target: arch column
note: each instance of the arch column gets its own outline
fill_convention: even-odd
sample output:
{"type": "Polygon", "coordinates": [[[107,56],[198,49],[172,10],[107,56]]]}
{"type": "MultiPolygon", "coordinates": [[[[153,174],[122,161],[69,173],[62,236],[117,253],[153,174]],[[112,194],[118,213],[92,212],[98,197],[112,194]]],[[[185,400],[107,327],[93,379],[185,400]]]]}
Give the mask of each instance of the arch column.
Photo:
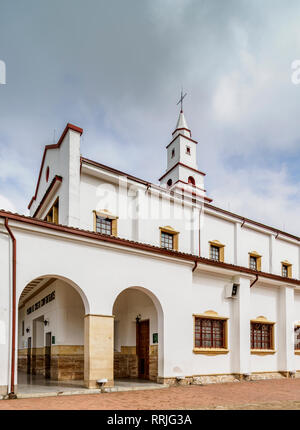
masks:
{"type": "Polygon", "coordinates": [[[107,379],[106,387],[114,386],[113,373],[113,368],[114,354],[113,350],[114,340],[114,317],[111,315],[97,315],[87,314],[84,319],[84,383],[87,388],[100,388],[97,384],[97,380],[102,379],[107,379]]]}

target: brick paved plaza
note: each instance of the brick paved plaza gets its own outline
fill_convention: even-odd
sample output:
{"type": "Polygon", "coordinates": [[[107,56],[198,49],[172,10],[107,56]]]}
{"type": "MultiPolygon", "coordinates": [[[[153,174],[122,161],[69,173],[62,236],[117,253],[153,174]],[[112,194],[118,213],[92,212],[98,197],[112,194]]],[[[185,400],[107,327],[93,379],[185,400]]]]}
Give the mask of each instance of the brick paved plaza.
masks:
{"type": "Polygon", "coordinates": [[[75,410],[80,409],[85,410],[102,409],[106,410],[147,409],[300,409],[300,379],[266,380],[236,383],[213,384],[204,386],[173,387],[165,389],[157,390],[123,392],[83,395],[61,396],[0,401],[0,409],[23,409],[36,410],[40,409],[57,410],[62,409],[75,410]]]}

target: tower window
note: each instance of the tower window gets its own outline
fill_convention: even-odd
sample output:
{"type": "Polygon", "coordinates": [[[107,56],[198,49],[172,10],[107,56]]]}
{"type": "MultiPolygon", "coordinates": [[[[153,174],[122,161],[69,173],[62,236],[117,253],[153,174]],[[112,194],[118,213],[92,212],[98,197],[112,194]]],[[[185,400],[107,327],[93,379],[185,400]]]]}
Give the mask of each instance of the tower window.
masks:
{"type": "Polygon", "coordinates": [[[189,155],[191,155],[191,150],[189,146],[186,146],[186,153],[189,155]]]}
{"type": "Polygon", "coordinates": [[[175,149],[172,149],[171,156],[171,158],[174,158],[175,154],[175,149]]]}
{"type": "Polygon", "coordinates": [[[190,184],[195,185],[195,181],[194,177],[190,176],[189,175],[188,182],[190,184]]]}
{"type": "Polygon", "coordinates": [[[170,188],[172,185],[172,179],[170,179],[167,181],[167,184],[170,188]]]}

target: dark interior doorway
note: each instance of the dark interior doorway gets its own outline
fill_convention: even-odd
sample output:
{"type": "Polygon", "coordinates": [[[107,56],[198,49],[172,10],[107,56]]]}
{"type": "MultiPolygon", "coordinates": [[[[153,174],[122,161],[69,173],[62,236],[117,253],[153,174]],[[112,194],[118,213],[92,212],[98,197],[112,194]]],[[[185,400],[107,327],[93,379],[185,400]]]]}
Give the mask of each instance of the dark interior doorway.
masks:
{"type": "Polygon", "coordinates": [[[51,377],[51,332],[47,332],[46,334],[45,351],[45,377],[46,379],[50,379],[51,377]]]}
{"type": "Polygon", "coordinates": [[[149,379],[149,320],[145,320],[143,321],[137,322],[136,327],[136,351],[138,358],[138,377],[142,379],[149,379]]]}

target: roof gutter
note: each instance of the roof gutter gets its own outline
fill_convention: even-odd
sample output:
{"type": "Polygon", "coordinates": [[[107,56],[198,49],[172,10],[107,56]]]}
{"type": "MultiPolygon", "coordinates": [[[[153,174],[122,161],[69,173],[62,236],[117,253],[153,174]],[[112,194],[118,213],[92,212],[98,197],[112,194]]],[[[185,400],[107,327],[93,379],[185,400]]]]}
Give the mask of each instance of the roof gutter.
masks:
{"type": "Polygon", "coordinates": [[[8,224],[8,218],[5,218],[5,226],[11,238],[13,247],[12,262],[12,329],[11,352],[11,370],[10,387],[8,395],[9,399],[13,399],[17,397],[14,392],[15,386],[14,382],[15,380],[15,353],[16,331],[16,239],[10,228],[8,224]]]}

